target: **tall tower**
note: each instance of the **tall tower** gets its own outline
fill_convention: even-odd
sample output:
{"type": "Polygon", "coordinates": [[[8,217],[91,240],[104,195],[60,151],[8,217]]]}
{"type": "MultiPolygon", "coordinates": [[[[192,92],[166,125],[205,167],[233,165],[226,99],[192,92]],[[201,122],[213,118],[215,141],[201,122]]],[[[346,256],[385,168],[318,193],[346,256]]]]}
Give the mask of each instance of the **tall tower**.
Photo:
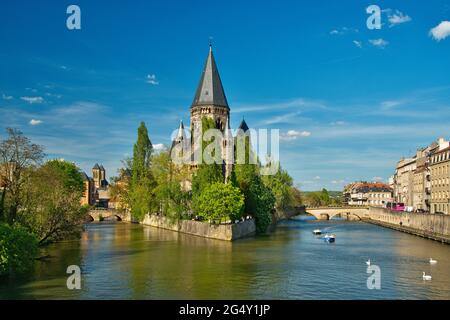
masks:
{"type": "Polygon", "coordinates": [[[101,171],[100,167],[97,162],[92,169],[93,177],[94,184],[95,188],[100,188],[101,184],[101,171]]]}
{"type": "Polygon", "coordinates": [[[209,51],[203,70],[191,108],[190,117],[191,137],[194,149],[196,148],[194,141],[195,137],[201,136],[201,119],[205,116],[214,120],[216,128],[224,132],[229,118],[230,110],[224,91],[213,53],[211,44],[209,50],[209,51]]]}

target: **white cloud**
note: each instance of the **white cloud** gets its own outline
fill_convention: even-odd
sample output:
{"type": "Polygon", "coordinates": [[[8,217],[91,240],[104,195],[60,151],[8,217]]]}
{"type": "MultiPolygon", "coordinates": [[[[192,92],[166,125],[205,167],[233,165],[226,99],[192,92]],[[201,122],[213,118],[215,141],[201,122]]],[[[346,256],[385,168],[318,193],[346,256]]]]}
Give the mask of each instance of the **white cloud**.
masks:
{"type": "Polygon", "coordinates": [[[332,122],[331,125],[341,126],[346,124],[346,122],[344,121],[339,120],[339,121],[332,122]]]}
{"type": "Polygon", "coordinates": [[[320,176],[316,176],[315,175],[314,180],[319,180],[322,178],[320,176]]]}
{"type": "Polygon", "coordinates": [[[153,147],[155,150],[163,150],[165,149],[165,145],[161,143],[159,144],[154,144],[153,147]]]}
{"type": "Polygon", "coordinates": [[[38,103],[39,104],[44,102],[44,99],[42,97],[38,96],[34,97],[25,96],[20,98],[21,99],[29,103],[30,104],[38,103]]]}
{"type": "Polygon", "coordinates": [[[395,12],[393,14],[392,11],[390,11],[388,13],[388,20],[390,23],[390,27],[391,27],[404,23],[408,22],[412,20],[409,16],[404,14],[398,10],[395,10],[395,12]]]}
{"type": "Polygon", "coordinates": [[[302,132],[294,130],[290,130],[285,134],[281,134],[280,137],[281,140],[288,141],[295,140],[300,137],[309,137],[311,134],[311,132],[307,131],[302,131],[302,132]]]}
{"type": "Polygon", "coordinates": [[[353,40],[353,44],[354,43],[356,47],[361,48],[362,48],[362,42],[361,41],[353,40]]]}
{"type": "Polygon", "coordinates": [[[450,21],[442,21],[440,24],[435,27],[431,29],[429,33],[432,38],[437,41],[440,41],[444,39],[449,36],[450,36],[450,21]]]}
{"type": "Polygon", "coordinates": [[[12,100],[13,98],[13,96],[9,96],[9,95],[2,94],[2,99],[7,100],[12,100]]]}
{"type": "Polygon", "coordinates": [[[68,67],[64,65],[63,65],[59,67],[63,70],[68,70],[68,67]]]}
{"type": "Polygon", "coordinates": [[[158,85],[159,83],[160,82],[156,80],[156,75],[154,74],[148,74],[146,78],[147,78],[146,82],[152,85],[158,85]]]}
{"type": "Polygon", "coordinates": [[[373,177],[372,180],[375,182],[380,182],[384,181],[384,178],[376,176],[377,177],[373,177]]]}
{"type": "Polygon", "coordinates": [[[334,29],[329,32],[330,35],[342,35],[350,33],[358,33],[359,31],[359,30],[355,28],[343,27],[342,28],[334,29]]]}
{"type": "Polygon", "coordinates": [[[43,122],[40,120],[33,119],[28,123],[33,126],[41,124],[43,122]]]}
{"type": "Polygon", "coordinates": [[[373,39],[369,40],[369,44],[370,43],[374,46],[383,49],[389,44],[389,42],[381,38],[377,39],[373,39]]]}

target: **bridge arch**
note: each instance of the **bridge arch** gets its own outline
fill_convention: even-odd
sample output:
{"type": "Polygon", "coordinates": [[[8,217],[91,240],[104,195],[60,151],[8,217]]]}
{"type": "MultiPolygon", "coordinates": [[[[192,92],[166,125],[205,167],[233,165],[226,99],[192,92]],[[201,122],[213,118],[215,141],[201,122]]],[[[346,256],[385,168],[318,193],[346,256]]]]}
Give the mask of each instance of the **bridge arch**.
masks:
{"type": "Polygon", "coordinates": [[[314,216],[318,220],[329,220],[333,218],[338,215],[340,215],[350,220],[362,220],[364,216],[368,214],[368,208],[342,207],[317,207],[315,208],[306,208],[306,213],[314,216]]]}

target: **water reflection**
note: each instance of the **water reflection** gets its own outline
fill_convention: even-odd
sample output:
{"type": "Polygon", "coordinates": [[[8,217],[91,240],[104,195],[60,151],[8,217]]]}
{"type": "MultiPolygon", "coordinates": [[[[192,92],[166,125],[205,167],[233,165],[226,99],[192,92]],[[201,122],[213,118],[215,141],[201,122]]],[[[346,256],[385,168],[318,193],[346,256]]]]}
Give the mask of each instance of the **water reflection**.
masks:
{"type": "Polygon", "coordinates": [[[336,220],[325,222],[315,222],[303,217],[298,220],[283,222],[272,235],[232,242],[208,239],[135,224],[105,222],[89,224],[80,241],[63,242],[48,247],[45,253],[51,256],[50,260],[37,262],[34,273],[27,278],[0,284],[0,298],[101,299],[336,299],[450,299],[450,246],[365,223],[336,220]],[[370,259],[382,269],[382,290],[368,290],[366,286],[367,277],[365,260],[370,259]],[[72,264],[80,265],[82,272],[82,290],[69,291],[66,287],[66,267],[72,264]],[[337,243],[328,244],[310,232],[316,227],[337,234],[337,243]],[[422,280],[422,271],[433,275],[433,280],[428,282],[422,280]],[[428,262],[430,256],[439,261],[437,265],[431,266],[428,262]]]}

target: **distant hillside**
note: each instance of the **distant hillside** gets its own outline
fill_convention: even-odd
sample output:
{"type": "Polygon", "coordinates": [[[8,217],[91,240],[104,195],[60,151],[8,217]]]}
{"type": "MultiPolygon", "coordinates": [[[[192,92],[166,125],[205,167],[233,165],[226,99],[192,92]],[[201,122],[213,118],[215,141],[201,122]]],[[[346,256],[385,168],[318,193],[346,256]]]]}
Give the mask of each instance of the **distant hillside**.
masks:
{"type": "MultiPolygon", "coordinates": [[[[328,191],[329,196],[333,198],[342,198],[342,191],[328,191]]],[[[321,190],[316,190],[318,191],[301,191],[302,194],[305,195],[313,193],[321,192],[321,190]]]]}

